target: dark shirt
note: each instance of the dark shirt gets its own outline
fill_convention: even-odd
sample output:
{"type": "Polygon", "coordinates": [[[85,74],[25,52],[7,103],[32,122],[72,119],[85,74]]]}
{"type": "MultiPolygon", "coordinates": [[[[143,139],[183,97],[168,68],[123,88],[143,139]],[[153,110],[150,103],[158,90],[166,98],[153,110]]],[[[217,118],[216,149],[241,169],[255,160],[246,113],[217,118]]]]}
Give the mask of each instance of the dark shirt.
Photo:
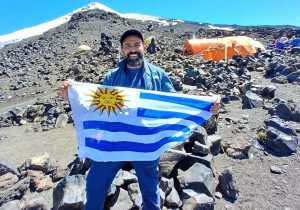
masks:
{"type": "Polygon", "coordinates": [[[125,84],[123,84],[127,87],[142,89],[145,89],[145,84],[143,76],[143,68],[135,69],[131,69],[127,68],[125,71],[126,76],[127,80],[125,84]]]}

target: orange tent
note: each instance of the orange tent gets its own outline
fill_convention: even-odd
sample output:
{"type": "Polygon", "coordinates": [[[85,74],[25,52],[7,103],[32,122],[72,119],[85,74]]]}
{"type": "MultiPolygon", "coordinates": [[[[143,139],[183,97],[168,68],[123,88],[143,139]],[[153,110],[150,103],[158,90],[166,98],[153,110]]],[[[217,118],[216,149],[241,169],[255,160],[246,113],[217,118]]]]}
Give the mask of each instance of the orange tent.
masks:
{"type": "Polygon", "coordinates": [[[187,40],[184,44],[184,51],[188,54],[194,55],[199,54],[208,60],[213,60],[217,61],[219,60],[231,58],[235,55],[239,55],[244,56],[251,55],[255,54],[258,48],[264,51],[264,45],[259,42],[249,37],[243,36],[233,36],[229,37],[222,38],[206,39],[195,39],[187,40]]]}

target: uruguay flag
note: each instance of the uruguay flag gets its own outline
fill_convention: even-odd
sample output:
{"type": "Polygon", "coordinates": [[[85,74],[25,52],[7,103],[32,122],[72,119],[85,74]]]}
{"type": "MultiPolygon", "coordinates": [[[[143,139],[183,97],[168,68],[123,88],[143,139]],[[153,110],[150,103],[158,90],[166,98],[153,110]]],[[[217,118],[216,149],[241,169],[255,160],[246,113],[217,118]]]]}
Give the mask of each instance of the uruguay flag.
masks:
{"type": "Polygon", "coordinates": [[[80,158],[89,158],[95,161],[148,161],[157,159],[164,152],[177,144],[185,141],[196,127],[204,124],[212,115],[212,110],[218,102],[218,96],[198,96],[137,89],[120,87],[112,87],[86,83],[73,82],[68,91],[69,100],[72,110],[72,115],[75,125],[77,135],[79,154],[80,158]]]}

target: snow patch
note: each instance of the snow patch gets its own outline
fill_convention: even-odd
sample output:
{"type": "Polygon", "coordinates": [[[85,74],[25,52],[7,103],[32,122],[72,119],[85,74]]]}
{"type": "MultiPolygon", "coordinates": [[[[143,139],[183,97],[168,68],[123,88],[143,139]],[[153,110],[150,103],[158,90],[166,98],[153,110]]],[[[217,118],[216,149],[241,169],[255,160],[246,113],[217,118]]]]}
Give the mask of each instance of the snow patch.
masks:
{"type": "Polygon", "coordinates": [[[228,31],[232,31],[235,29],[228,27],[221,27],[210,25],[208,25],[208,28],[210,29],[223,30],[228,31]]]}
{"type": "Polygon", "coordinates": [[[119,15],[124,18],[131,19],[139,20],[144,21],[151,21],[158,22],[162,25],[167,25],[165,26],[169,25],[169,22],[166,20],[164,20],[158,17],[147,15],[140,14],[134,13],[126,13],[119,15]]]}

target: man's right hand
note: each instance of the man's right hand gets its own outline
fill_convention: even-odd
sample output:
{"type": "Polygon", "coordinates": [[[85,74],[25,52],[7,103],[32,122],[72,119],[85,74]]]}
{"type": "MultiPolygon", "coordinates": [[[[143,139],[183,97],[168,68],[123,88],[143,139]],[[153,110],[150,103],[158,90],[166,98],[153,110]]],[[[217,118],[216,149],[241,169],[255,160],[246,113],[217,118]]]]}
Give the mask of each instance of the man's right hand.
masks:
{"type": "Polygon", "coordinates": [[[60,87],[57,93],[59,97],[60,96],[63,97],[66,102],[70,101],[68,99],[68,89],[71,85],[71,81],[69,80],[65,80],[67,81],[64,81],[62,85],[60,87]]]}

